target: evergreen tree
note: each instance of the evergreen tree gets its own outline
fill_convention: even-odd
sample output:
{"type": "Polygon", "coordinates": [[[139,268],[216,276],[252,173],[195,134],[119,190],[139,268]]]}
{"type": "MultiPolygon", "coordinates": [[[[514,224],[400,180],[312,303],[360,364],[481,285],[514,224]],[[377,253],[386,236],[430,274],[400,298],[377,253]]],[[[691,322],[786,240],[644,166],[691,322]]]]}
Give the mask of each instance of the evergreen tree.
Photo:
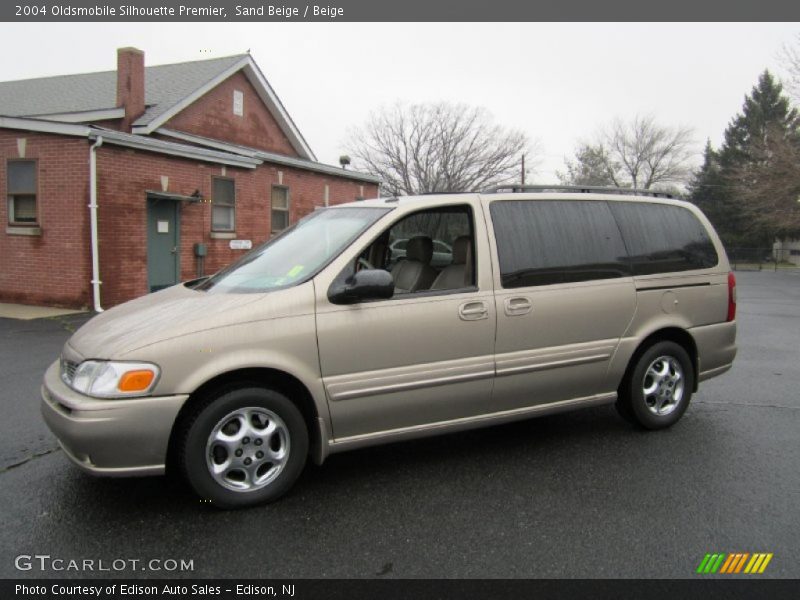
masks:
{"type": "Polygon", "coordinates": [[[695,172],[688,186],[688,199],[702,209],[727,245],[735,244],[737,240],[735,233],[737,225],[733,217],[735,216],[730,209],[731,200],[730,193],[722,173],[718,154],[713,148],[709,139],[703,151],[703,163],[699,170],[695,172]]]}
{"type": "Polygon", "coordinates": [[[770,135],[778,134],[796,138],[800,120],[797,109],[791,107],[789,100],[783,93],[782,85],[766,70],[760,75],[758,83],[752,90],[751,95],[745,97],[742,112],[733,119],[726,130],[723,146],[720,152],[720,164],[726,169],[734,168],[746,162],[754,160],[759,148],[770,143],[770,135]]]}
{"type": "Polygon", "coordinates": [[[771,246],[775,235],[786,233],[787,217],[797,203],[797,187],[793,177],[787,175],[800,147],[800,118],[796,109],[792,108],[780,85],[767,70],[760,76],[757,84],[745,98],[742,111],[732,119],[726,130],[722,147],[716,153],[709,143],[706,147],[703,166],[696,173],[690,186],[690,199],[704,210],[727,246],[771,246]]]}
{"type": "Polygon", "coordinates": [[[562,185],[619,187],[619,182],[615,179],[614,174],[619,168],[609,156],[603,144],[599,143],[595,145],[587,144],[581,144],[575,152],[575,159],[565,159],[566,172],[555,172],[562,185]]]}

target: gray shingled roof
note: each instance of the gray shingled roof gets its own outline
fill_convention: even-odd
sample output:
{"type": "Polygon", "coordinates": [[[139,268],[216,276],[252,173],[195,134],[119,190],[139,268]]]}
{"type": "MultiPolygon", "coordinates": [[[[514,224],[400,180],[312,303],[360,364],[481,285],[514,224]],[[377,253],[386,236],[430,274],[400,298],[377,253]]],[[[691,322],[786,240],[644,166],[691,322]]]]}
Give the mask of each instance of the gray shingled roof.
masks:
{"type": "MultiPolygon", "coordinates": [[[[21,117],[111,109],[116,106],[116,71],[100,72],[5,82],[0,82],[0,115],[21,117]]],[[[247,55],[236,55],[228,57],[200,61],[145,67],[145,100],[147,108],[144,114],[136,121],[135,125],[146,125],[224,71],[243,59],[247,55]]]]}

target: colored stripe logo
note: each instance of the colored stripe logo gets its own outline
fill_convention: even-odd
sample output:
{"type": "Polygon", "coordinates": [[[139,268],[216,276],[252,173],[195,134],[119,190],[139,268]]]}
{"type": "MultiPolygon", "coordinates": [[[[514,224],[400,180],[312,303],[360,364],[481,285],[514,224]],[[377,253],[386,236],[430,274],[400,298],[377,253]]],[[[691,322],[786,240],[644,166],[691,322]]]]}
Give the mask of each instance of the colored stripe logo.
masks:
{"type": "Polygon", "coordinates": [[[697,568],[696,573],[701,574],[760,574],[764,572],[767,566],[773,557],[773,553],[707,553],[702,560],[697,568]]]}

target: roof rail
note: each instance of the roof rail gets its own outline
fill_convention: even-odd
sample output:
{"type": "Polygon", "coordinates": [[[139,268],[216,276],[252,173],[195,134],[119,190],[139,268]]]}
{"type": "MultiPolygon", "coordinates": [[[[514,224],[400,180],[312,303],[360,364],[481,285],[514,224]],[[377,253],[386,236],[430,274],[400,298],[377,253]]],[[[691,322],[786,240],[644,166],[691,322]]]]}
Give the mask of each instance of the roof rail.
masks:
{"type": "Polygon", "coordinates": [[[625,195],[648,196],[654,197],[673,198],[672,194],[661,191],[646,189],[593,186],[567,185],[536,185],[508,184],[493,187],[487,190],[486,193],[523,193],[527,192],[542,193],[554,192],[559,193],[591,193],[625,195]]]}

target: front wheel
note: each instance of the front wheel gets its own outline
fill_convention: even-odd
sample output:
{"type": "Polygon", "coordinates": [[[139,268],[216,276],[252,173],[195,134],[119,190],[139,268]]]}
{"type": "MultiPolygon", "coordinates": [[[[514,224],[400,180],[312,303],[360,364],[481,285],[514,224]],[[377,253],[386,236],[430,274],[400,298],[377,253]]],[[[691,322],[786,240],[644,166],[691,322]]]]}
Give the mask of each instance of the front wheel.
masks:
{"type": "Polygon", "coordinates": [[[663,341],[654,344],[643,353],[628,374],[620,388],[617,408],[623,417],[648,429],[659,429],[669,427],[679,420],[688,406],[694,385],[694,372],[691,359],[683,347],[671,341],[663,341]]]}
{"type": "Polygon", "coordinates": [[[243,388],[225,392],[198,407],[186,427],[181,448],[180,461],[187,479],[199,496],[221,508],[239,508],[273,501],[288,491],[304,468],[308,449],[308,434],[304,420],[298,408],[285,396],[275,391],[261,388],[243,388]]]}

